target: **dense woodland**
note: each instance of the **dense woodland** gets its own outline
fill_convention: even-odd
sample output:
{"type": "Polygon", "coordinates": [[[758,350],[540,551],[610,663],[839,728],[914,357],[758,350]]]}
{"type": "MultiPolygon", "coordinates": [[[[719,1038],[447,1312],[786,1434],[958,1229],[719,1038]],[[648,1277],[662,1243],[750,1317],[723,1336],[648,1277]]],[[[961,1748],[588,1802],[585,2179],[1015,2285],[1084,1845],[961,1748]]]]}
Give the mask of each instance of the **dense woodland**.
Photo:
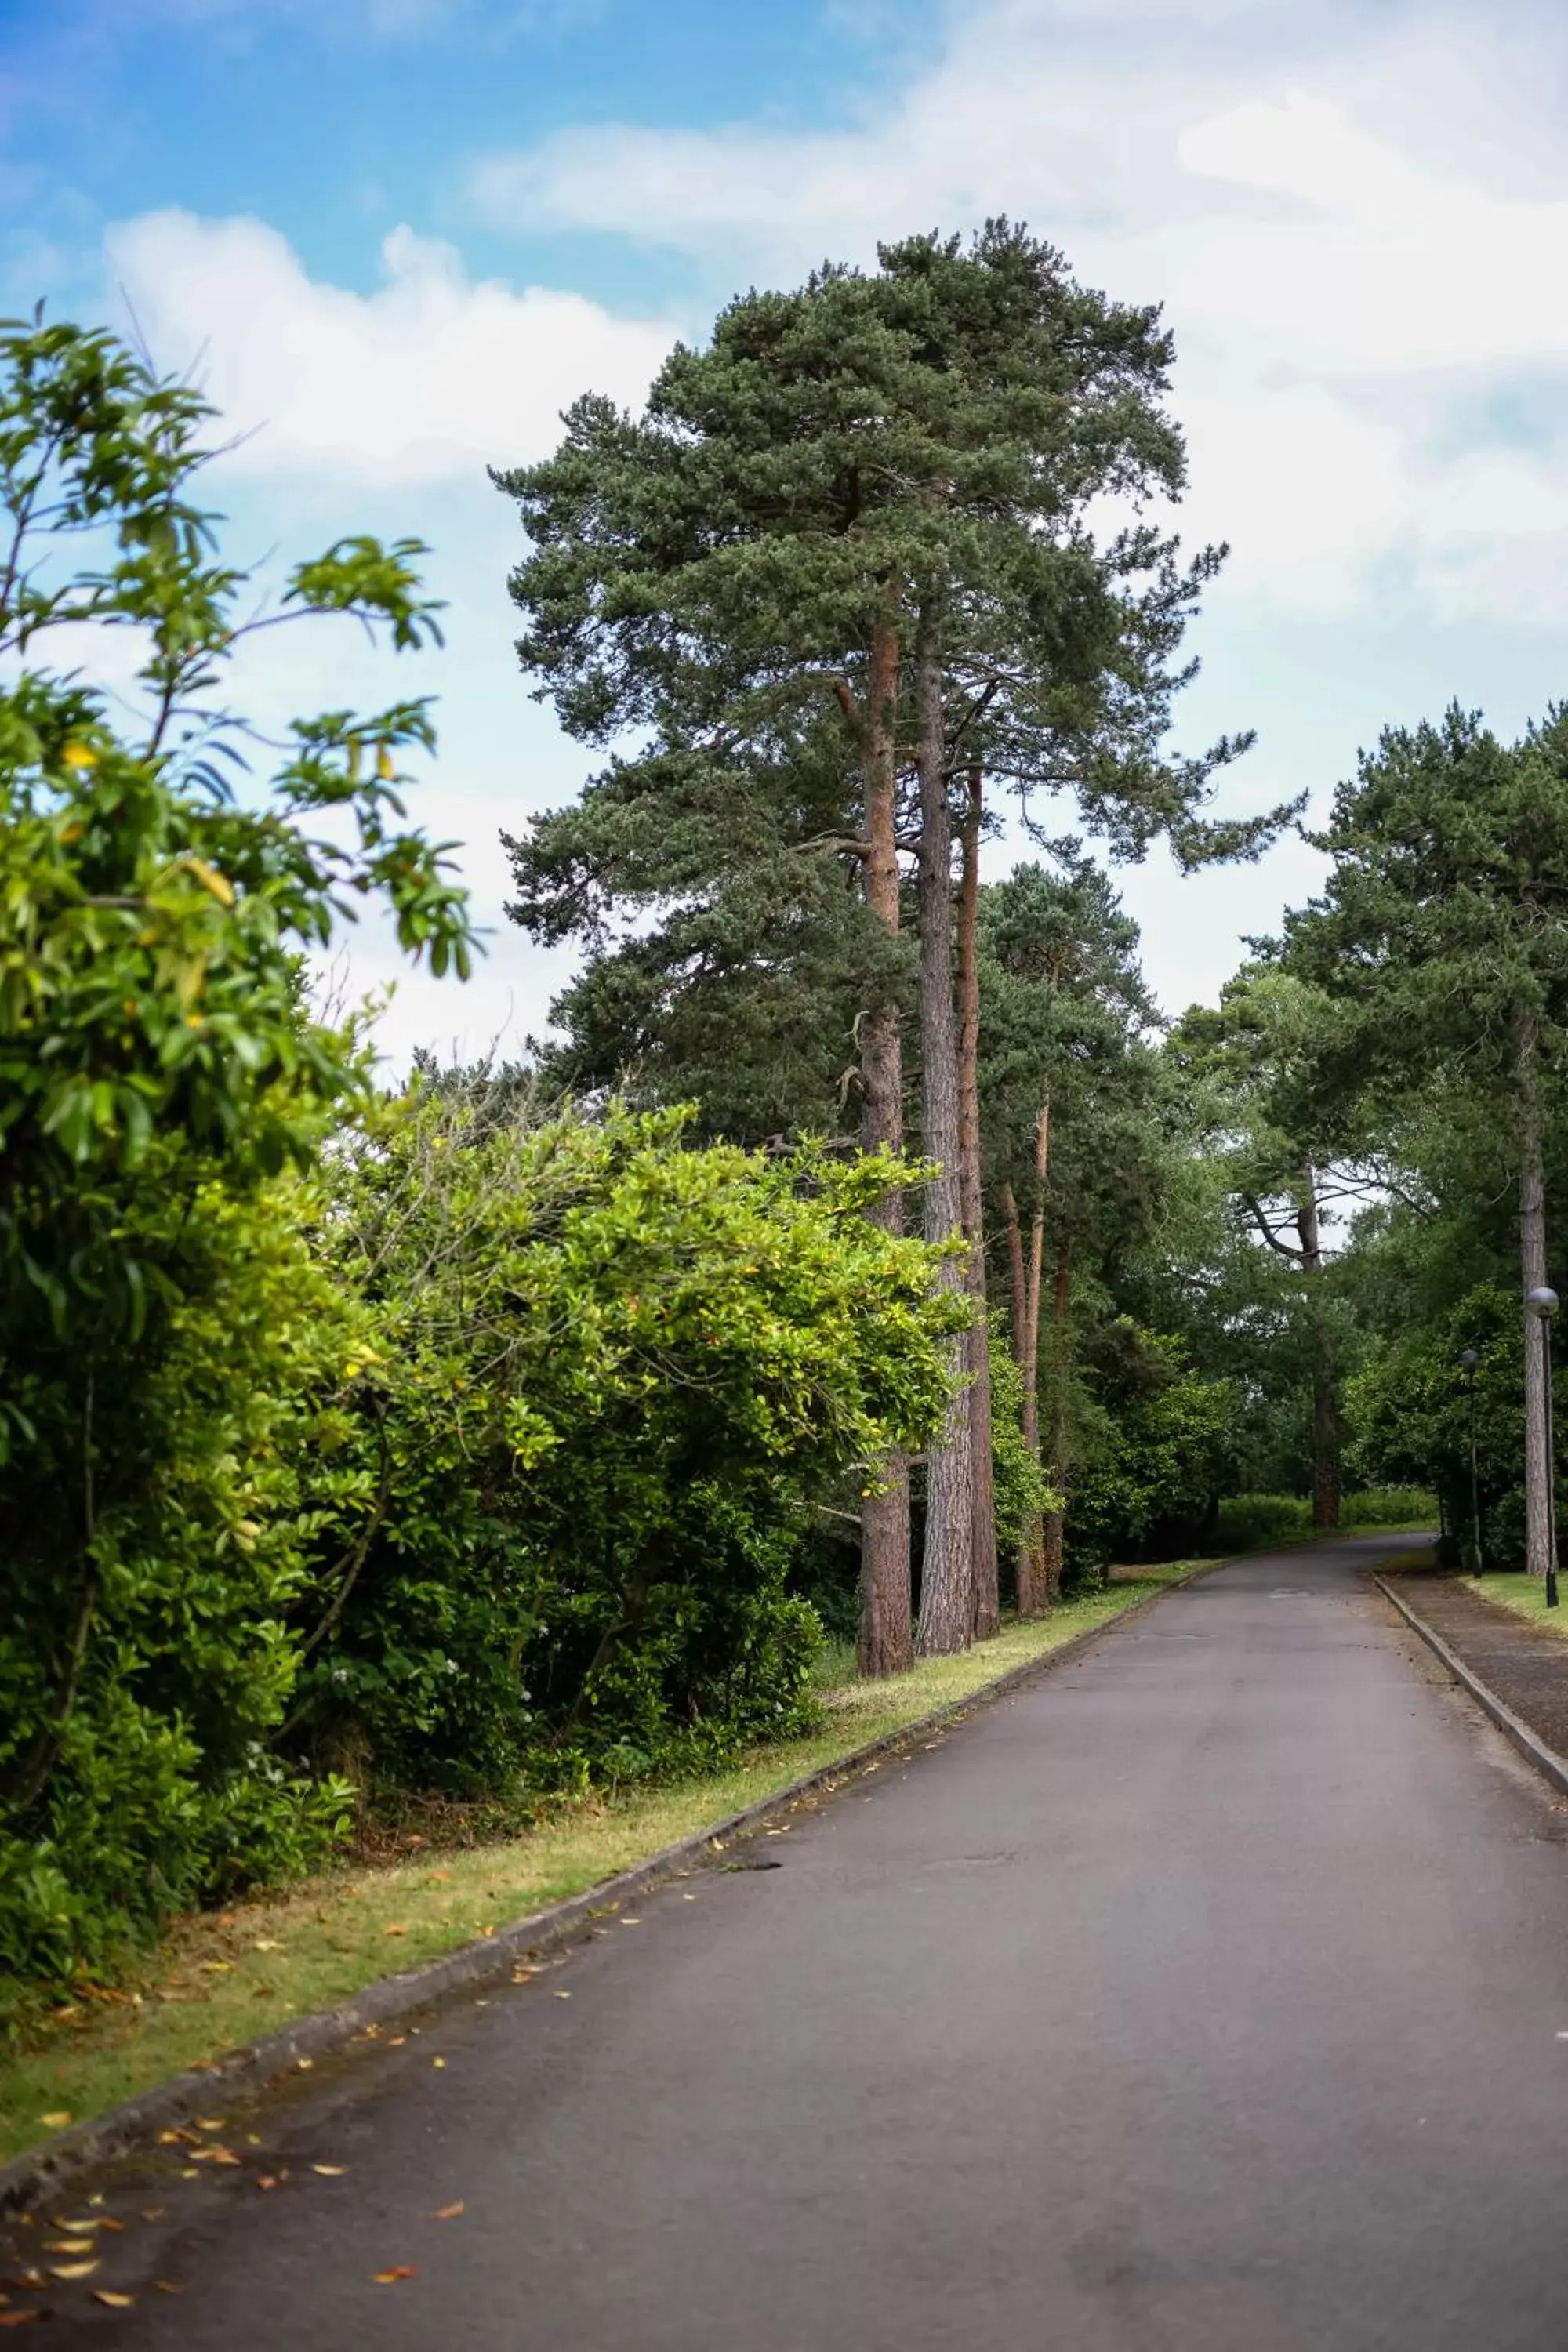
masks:
{"type": "Polygon", "coordinates": [[[1420,1509],[1385,1488],[1436,1490],[1451,1547],[1472,1546],[1471,1429],[1488,1564],[1545,1567],[1550,1500],[1524,1289],[1548,1279],[1568,1021],[1568,719],[1552,713],[1515,744],[1459,710],[1384,736],[1332,799],[1322,895],[1258,940],[1218,1004],[1172,1016],[1152,1001],[1112,877],[1119,862],[1255,859],[1302,810],[1217,818],[1214,789],[1249,738],[1179,751],[1184,632],[1225,551],[1186,551],[1165,527],[1185,469],[1161,316],[1082,289],[1054,249],[1002,221],[967,241],[924,236],[726,309],[701,350],[676,349],[636,416],[586,391],[547,462],[494,476],[519,515],[520,662],[586,758],[578,798],[513,830],[514,922],[580,958],[526,1066],[380,1068],[367,1018],[322,1012],[311,965],[358,911],[384,910],[406,955],[461,980],[477,946],[448,856],[405,813],[434,724],[421,701],[301,716],[279,749],[230,700],[233,659],[256,629],[371,627],[394,656],[437,631],[414,543],[352,540],[297,566],[270,606],[226,557],[199,477],[221,428],[197,396],[110,336],[38,319],[0,335],[0,1972],[23,1991],[108,1976],[176,1909],[311,1867],[366,1819],[433,1799],[514,1822],[563,1798],[712,1765],[810,1720],[826,1644],[884,1675],[1045,1611],[1118,1561],[1177,1557],[1420,1509]],[[83,654],[104,630],[130,631],[142,660],[135,717],[83,654]],[[1030,853],[1003,872],[1003,824],[1030,853]]]}

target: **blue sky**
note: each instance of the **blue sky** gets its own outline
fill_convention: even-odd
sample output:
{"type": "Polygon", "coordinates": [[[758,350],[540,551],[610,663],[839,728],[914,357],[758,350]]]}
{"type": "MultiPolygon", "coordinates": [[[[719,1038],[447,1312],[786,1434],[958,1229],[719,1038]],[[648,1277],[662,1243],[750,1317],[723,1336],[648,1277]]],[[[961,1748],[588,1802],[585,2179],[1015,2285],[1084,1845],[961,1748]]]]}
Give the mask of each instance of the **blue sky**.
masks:
{"type": "MultiPolygon", "coordinates": [[[[1205,663],[1182,732],[1257,726],[1259,748],[1226,784],[1226,804],[1256,807],[1300,787],[1325,794],[1381,723],[1435,713],[1455,696],[1510,730],[1568,688],[1568,18],[1526,0],[1482,12],[1400,0],[784,0],[770,8],[700,0],[0,0],[0,275],[6,301],[140,322],[164,364],[195,371],[248,437],[214,477],[240,551],[281,562],[351,528],[424,535],[449,608],[449,648],[407,681],[442,696],[443,755],[420,793],[425,821],[456,838],[494,941],[482,977],[465,992],[405,982],[384,1027],[394,1055],[422,1040],[472,1048],[539,1026],[561,969],[500,920],[506,875],[495,835],[572,793],[585,770],[516,678],[504,581],[517,530],[483,469],[544,453],[561,405],[591,384],[634,404],[674,335],[694,335],[734,287],[794,279],[824,254],[867,258],[878,236],[1011,212],[1061,244],[1084,277],[1127,299],[1164,300],[1181,353],[1174,395],[1193,454],[1183,531],[1234,549],[1195,638],[1205,663]]],[[[1254,868],[1179,882],[1161,857],[1125,879],[1155,985],[1173,1006],[1216,990],[1252,932],[1311,887],[1317,861],[1295,843],[1254,868]]],[[[259,650],[245,687],[266,713],[393,690],[355,644],[259,650]]],[[[353,941],[347,985],[378,984],[395,961],[373,932],[353,941]]]]}

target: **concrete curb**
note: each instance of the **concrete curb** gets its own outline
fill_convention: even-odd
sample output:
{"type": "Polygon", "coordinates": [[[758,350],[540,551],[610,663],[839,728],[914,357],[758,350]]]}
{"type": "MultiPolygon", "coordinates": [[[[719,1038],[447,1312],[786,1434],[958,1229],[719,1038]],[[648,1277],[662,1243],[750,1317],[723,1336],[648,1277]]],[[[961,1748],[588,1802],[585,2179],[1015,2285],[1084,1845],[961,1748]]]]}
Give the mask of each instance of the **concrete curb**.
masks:
{"type": "Polygon", "coordinates": [[[1166,1596],[1231,1563],[1209,1561],[1094,1626],[931,1712],[846,1754],[782,1789],[585,1890],[427,1962],[374,1981],[340,2005],[307,2016],[175,2076],[0,2166],[0,2210],[26,2205],[86,2170],[123,2154],[137,2142],[211,2106],[220,2093],[255,2094],[300,2065],[342,2048],[366,2027],[404,2020],[454,1991],[506,1975],[517,1960],[576,1941],[588,1932],[593,1916],[605,1905],[648,1890],[688,1865],[711,1860],[714,1843],[744,1835],[900,1747],[1044,1675],[1141,1615],[1166,1596]]]}
{"type": "Polygon", "coordinates": [[[1516,1748],[1561,1792],[1568,1795],[1568,1762],[1550,1748],[1482,1681],[1380,1575],[1371,1571],[1371,1579],[1420,1637],[1516,1748]]]}

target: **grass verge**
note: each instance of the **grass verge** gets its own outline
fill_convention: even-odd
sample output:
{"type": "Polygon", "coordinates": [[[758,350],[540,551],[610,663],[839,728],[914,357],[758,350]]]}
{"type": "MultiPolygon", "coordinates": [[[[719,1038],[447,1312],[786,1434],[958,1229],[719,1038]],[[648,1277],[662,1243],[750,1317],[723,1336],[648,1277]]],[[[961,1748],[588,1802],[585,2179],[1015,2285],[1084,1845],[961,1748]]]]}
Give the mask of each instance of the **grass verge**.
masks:
{"type": "Polygon", "coordinates": [[[1460,1579],[1469,1590],[1539,1626],[1541,1630],[1568,1639],[1568,1608],[1546,1609],[1544,1578],[1518,1573],[1495,1572],[1460,1579]]]}
{"type": "Polygon", "coordinates": [[[897,1681],[842,1684],[823,1691],[824,1723],[809,1736],[756,1750],[731,1771],[585,1805],[526,1834],[476,1848],[368,1868],[342,1869],[177,1924],[150,1959],[140,1984],[58,2010],[30,2043],[0,2058],[0,2161],[20,2153],[182,2071],[299,2016],[332,2006],[380,1977],[438,1956],[496,1927],[589,1887],[986,1685],[1119,1614],[1137,1601],[1210,1562],[1191,1561],[1118,1574],[1104,1591],[1064,1604],[1047,1620],[1014,1624],[961,1655],[924,1663],[897,1681]]]}

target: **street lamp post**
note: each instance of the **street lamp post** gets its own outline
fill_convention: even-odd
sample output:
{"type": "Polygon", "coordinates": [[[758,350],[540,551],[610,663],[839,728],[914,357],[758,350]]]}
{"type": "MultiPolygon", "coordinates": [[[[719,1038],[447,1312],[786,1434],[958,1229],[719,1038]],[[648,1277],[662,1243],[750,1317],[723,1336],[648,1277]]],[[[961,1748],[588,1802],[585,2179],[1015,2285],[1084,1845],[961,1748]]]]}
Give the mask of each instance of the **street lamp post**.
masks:
{"type": "Polygon", "coordinates": [[[1479,1486],[1479,1460],[1476,1376],[1479,1361],[1479,1352],[1472,1349],[1465,1349],[1459,1355],[1458,1361],[1467,1373],[1469,1412],[1470,1489],[1472,1532],[1472,1573],[1482,1574],[1484,1570],[1479,1486]]]}
{"type": "Polygon", "coordinates": [[[1557,1293],[1544,1285],[1528,1292],[1525,1305],[1540,1322],[1542,1349],[1543,1433],[1545,1457],[1545,1498],[1547,1530],[1546,1607],[1554,1608],[1559,1605],[1554,1481],[1552,1385],[1551,1322],[1559,1304],[1557,1293]]]}

